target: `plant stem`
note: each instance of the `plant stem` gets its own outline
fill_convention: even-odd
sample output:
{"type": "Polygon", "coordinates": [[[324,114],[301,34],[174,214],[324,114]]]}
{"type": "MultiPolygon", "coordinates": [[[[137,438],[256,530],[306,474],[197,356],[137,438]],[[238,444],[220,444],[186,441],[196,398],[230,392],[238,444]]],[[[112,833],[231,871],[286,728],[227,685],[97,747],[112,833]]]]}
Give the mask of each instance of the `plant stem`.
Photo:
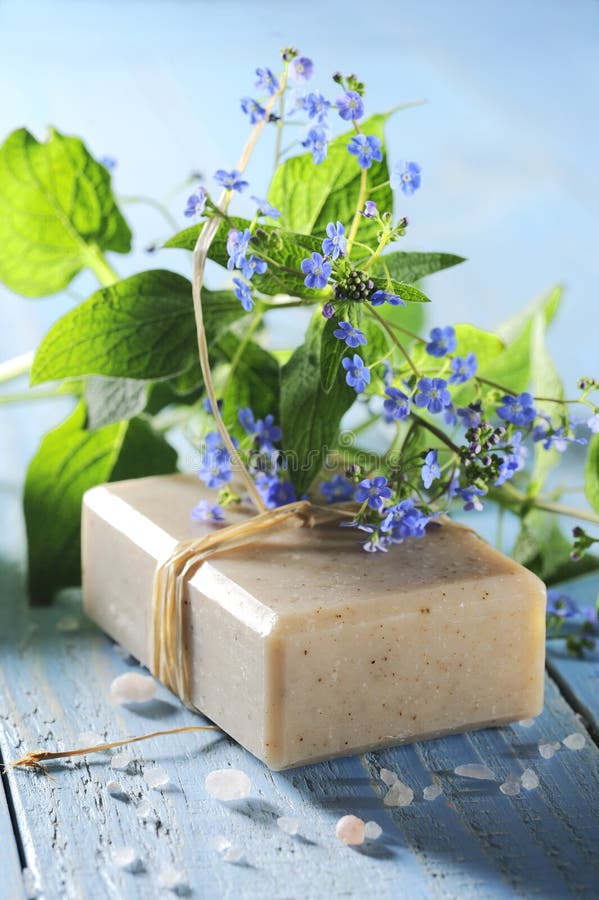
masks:
{"type": "Polygon", "coordinates": [[[347,244],[347,255],[350,256],[352,245],[357,233],[361,218],[361,211],[364,205],[366,199],[368,186],[368,169],[361,169],[360,187],[356,209],[348,237],[347,244]]]}
{"type": "Polygon", "coordinates": [[[108,286],[119,280],[119,276],[116,272],[110,265],[101,250],[96,245],[92,245],[88,248],[87,263],[88,267],[94,272],[99,281],[102,286],[108,286]]]}
{"type": "Polygon", "coordinates": [[[379,322],[391,338],[393,342],[401,352],[412,369],[416,377],[420,377],[420,373],[411,359],[409,355],[401,343],[393,333],[389,323],[381,316],[378,313],[372,306],[369,306],[368,312],[379,321],[379,322]]]}
{"type": "Polygon", "coordinates": [[[536,497],[531,497],[519,490],[509,483],[502,485],[502,490],[516,501],[539,509],[557,514],[580,519],[591,522],[595,524],[599,524],[599,516],[592,512],[567,505],[546,500],[536,497]]]}
{"type": "Polygon", "coordinates": [[[30,371],[34,356],[34,351],[30,351],[12,358],[4,362],[0,363],[0,383],[9,381],[28,373],[30,371]]]}
{"type": "Polygon", "coordinates": [[[123,204],[143,204],[151,207],[161,214],[164,219],[175,232],[179,230],[179,224],[164,204],[154,198],[142,196],[127,196],[119,198],[123,204]]]}
{"type": "Polygon", "coordinates": [[[437,437],[443,443],[456,454],[459,454],[459,448],[443,431],[433,424],[421,417],[412,410],[410,414],[412,418],[416,420],[421,425],[437,437]]]}
{"type": "Polygon", "coordinates": [[[285,63],[285,67],[280,81],[279,112],[279,118],[277,124],[275,152],[274,171],[276,173],[280,161],[284,119],[284,98],[287,82],[288,63],[285,63]]]}

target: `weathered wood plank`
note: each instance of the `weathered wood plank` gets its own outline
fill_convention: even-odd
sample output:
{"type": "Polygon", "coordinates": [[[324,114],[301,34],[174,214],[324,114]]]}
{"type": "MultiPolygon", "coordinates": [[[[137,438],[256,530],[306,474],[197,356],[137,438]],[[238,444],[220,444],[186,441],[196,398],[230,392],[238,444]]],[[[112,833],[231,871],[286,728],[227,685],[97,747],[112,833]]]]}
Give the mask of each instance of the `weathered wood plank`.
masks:
{"type": "Polygon", "coordinates": [[[0,858],[2,869],[2,885],[0,889],[0,895],[16,900],[21,900],[25,895],[22,878],[22,873],[18,850],[3,784],[0,781],[0,858]]]}

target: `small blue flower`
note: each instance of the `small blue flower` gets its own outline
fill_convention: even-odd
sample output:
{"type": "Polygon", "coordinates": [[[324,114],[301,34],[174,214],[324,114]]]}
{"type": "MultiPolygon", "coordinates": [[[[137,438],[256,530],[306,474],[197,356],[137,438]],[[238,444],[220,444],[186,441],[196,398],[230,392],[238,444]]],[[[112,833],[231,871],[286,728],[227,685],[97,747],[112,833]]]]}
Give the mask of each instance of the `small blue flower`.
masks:
{"type": "Polygon", "coordinates": [[[540,424],[534,427],[532,435],[534,442],[542,442],[542,446],[546,450],[554,449],[560,453],[564,453],[570,443],[576,443],[586,445],[587,442],[585,438],[576,438],[574,434],[563,426],[556,428],[549,427],[547,424],[540,424]]]}
{"type": "Polygon", "coordinates": [[[478,427],[482,421],[482,406],[480,401],[475,401],[466,407],[457,409],[457,414],[461,421],[462,426],[466,429],[473,427],[478,427]]]}
{"type": "Polygon", "coordinates": [[[270,204],[266,199],[251,195],[251,198],[256,204],[258,208],[258,212],[262,215],[273,219],[279,217],[283,214],[270,204]]]}
{"type": "Polygon", "coordinates": [[[269,414],[263,419],[258,419],[255,423],[254,430],[259,446],[260,452],[268,453],[274,450],[274,442],[280,441],[282,436],[282,431],[280,427],[274,424],[274,416],[269,414]]]}
{"type": "Polygon", "coordinates": [[[249,408],[240,408],[238,411],[238,420],[248,435],[252,435],[255,433],[256,425],[252,410],[249,408]]]}
{"type": "Polygon", "coordinates": [[[241,261],[241,269],[244,277],[249,280],[256,274],[261,275],[267,270],[268,266],[266,262],[254,254],[253,254],[248,258],[243,258],[241,261]]]}
{"type": "Polygon", "coordinates": [[[474,510],[479,511],[483,511],[483,504],[479,498],[486,495],[486,491],[482,489],[473,486],[469,486],[465,488],[458,488],[455,493],[461,497],[464,501],[464,510],[469,511],[474,510]]]}
{"type": "Polygon", "coordinates": [[[241,174],[235,168],[229,172],[221,169],[215,173],[214,178],[216,182],[227,190],[234,191],[241,193],[245,191],[249,187],[249,183],[242,178],[241,174]]]}
{"type": "Polygon", "coordinates": [[[257,489],[268,508],[274,508],[286,505],[293,502],[297,499],[296,492],[291,483],[285,481],[281,481],[277,475],[269,475],[262,472],[257,477],[255,481],[257,489]]]}
{"type": "Polygon", "coordinates": [[[202,186],[198,186],[192,195],[189,196],[187,200],[187,206],[184,212],[185,217],[191,217],[200,216],[203,214],[206,204],[207,194],[205,188],[202,186]]]}
{"type": "Polygon", "coordinates": [[[392,386],[387,388],[385,392],[387,399],[385,399],[383,405],[384,409],[383,418],[387,423],[391,423],[395,420],[405,420],[409,415],[409,401],[407,396],[400,390],[392,386]]]}
{"type": "Polygon", "coordinates": [[[348,386],[353,387],[358,394],[364,391],[366,387],[370,382],[371,374],[361,358],[358,354],[354,354],[353,360],[346,357],[342,361],[343,368],[346,370],[346,382],[348,386]]]}
{"type": "Polygon", "coordinates": [[[305,276],[304,282],[307,287],[313,289],[321,289],[325,287],[331,274],[332,268],[331,263],[325,260],[323,256],[317,252],[312,252],[311,256],[302,260],[301,269],[305,276]]]}
{"type": "Polygon", "coordinates": [[[579,612],[577,605],[569,595],[554,589],[550,589],[547,593],[547,614],[551,614],[563,618],[571,618],[577,616],[579,612]]]}
{"type": "Polygon", "coordinates": [[[228,231],[228,234],[226,247],[229,258],[226,266],[230,270],[241,267],[248,249],[252,235],[248,228],[243,231],[233,228],[228,231]]]}
{"type": "Polygon", "coordinates": [[[245,97],[240,100],[241,109],[244,113],[249,116],[250,124],[254,124],[265,119],[267,114],[265,108],[255,100],[249,97],[245,97]]]}
{"type": "Polygon", "coordinates": [[[377,206],[375,202],[370,200],[366,200],[364,204],[364,208],[361,212],[362,216],[370,219],[377,218],[379,214],[377,206]]]}
{"type": "Polygon", "coordinates": [[[205,446],[198,474],[209,488],[219,488],[232,479],[232,469],[230,456],[226,448],[222,445],[220,435],[214,431],[205,436],[205,446]]]}
{"type": "Polygon", "coordinates": [[[416,162],[406,161],[400,161],[393,168],[390,179],[390,184],[393,189],[400,189],[407,196],[411,195],[420,187],[421,181],[421,168],[416,162]]]}
{"type": "Polygon", "coordinates": [[[338,323],[338,327],[333,333],[333,335],[340,340],[344,340],[348,347],[355,349],[360,345],[367,345],[367,340],[363,332],[356,328],[346,321],[341,321],[338,323]]]}
{"type": "Polygon", "coordinates": [[[494,482],[495,486],[500,486],[510,479],[516,472],[524,468],[528,451],[526,447],[522,445],[522,432],[515,432],[510,439],[511,452],[504,454],[500,467],[497,480],[494,482]]]}
{"type": "Polygon", "coordinates": [[[438,327],[434,328],[430,331],[429,341],[426,346],[426,352],[433,357],[440,358],[454,351],[457,345],[455,330],[451,325],[443,328],[438,327]]]}
{"type": "Polygon", "coordinates": [[[374,291],[370,297],[370,301],[373,306],[379,306],[386,302],[393,306],[405,306],[406,304],[404,300],[400,296],[390,292],[379,289],[374,291]]]}
{"type": "Polygon", "coordinates": [[[364,105],[361,96],[355,91],[349,90],[337,99],[336,104],[339,114],[344,121],[356,120],[362,117],[364,113],[364,105]]]}
{"type": "Polygon", "coordinates": [[[385,500],[389,499],[393,496],[393,492],[388,486],[387,478],[380,476],[376,476],[372,479],[365,479],[360,482],[355,492],[355,500],[360,503],[367,502],[368,507],[374,510],[381,510],[385,500]]]}
{"type": "Polygon", "coordinates": [[[238,278],[233,278],[233,282],[235,286],[234,290],[235,296],[239,299],[244,310],[250,312],[254,305],[254,301],[251,295],[251,287],[240,279],[238,278]]]}
{"type": "Polygon", "coordinates": [[[393,543],[400,543],[407,538],[411,537],[418,538],[424,537],[426,527],[431,519],[416,507],[412,499],[406,499],[395,505],[387,508],[379,529],[384,533],[387,533],[389,541],[393,543]]]}
{"type": "Polygon", "coordinates": [[[352,483],[341,474],[338,474],[328,481],[324,481],[320,483],[319,487],[322,494],[325,498],[327,503],[338,503],[350,501],[353,497],[354,491],[354,487],[352,483]]]}
{"type": "Polygon", "coordinates": [[[117,160],[110,156],[102,156],[99,161],[106,169],[110,171],[114,170],[117,166],[117,160]]]}
{"type": "Polygon", "coordinates": [[[219,523],[224,521],[223,509],[217,504],[212,504],[207,500],[203,499],[191,510],[191,518],[195,521],[209,521],[215,523],[219,523]]]}
{"type": "MultiPolygon", "coordinates": [[[[209,414],[214,415],[213,410],[210,401],[209,397],[205,397],[202,404],[205,411],[209,414]]],[[[219,411],[222,409],[223,401],[221,400],[217,400],[217,404],[219,411]]]]}
{"type": "Polygon", "coordinates": [[[322,308],[322,314],[325,319],[330,319],[334,316],[335,312],[334,306],[330,303],[325,303],[322,308]]]}
{"type": "Polygon", "coordinates": [[[515,397],[506,394],[502,399],[502,405],[497,410],[498,415],[505,420],[518,426],[526,426],[532,423],[536,416],[536,411],[533,403],[533,399],[530,393],[524,392],[515,397]]]}
{"type": "Polygon", "coordinates": [[[475,375],[478,365],[476,357],[474,353],[470,351],[465,358],[459,357],[455,357],[451,362],[452,375],[449,378],[449,383],[456,384],[463,384],[475,375]]]}
{"type": "Polygon", "coordinates": [[[316,91],[305,95],[302,99],[302,107],[307,113],[310,119],[316,119],[320,123],[325,122],[331,104],[320,92],[316,91]]]}
{"type": "Polygon", "coordinates": [[[325,255],[330,257],[334,260],[346,254],[346,239],[344,235],[344,226],[338,220],[336,224],[332,222],[328,223],[326,227],[327,238],[325,238],[322,244],[322,250],[325,255]]]}
{"type": "Polygon", "coordinates": [[[432,449],[426,454],[424,463],[421,469],[421,476],[424,486],[427,490],[432,486],[433,481],[440,478],[440,469],[437,460],[438,451],[436,449],[432,449]]]}
{"type": "Polygon", "coordinates": [[[297,82],[303,82],[308,80],[312,77],[314,65],[311,59],[301,56],[303,57],[296,57],[290,64],[288,72],[291,79],[297,82]]]}
{"type": "Polygon", "coordinates": [[[451,406],[446,407],[443,414],[444,423],[451,427],[455,426],[457,423],[457,416],[453,405],[449,405],[451,406]]]}
{"type": "Polygon", "coordinates": [[[367,136],[363,134],[357,134],[351,138],[347,148],[349,153],[356,156],[360,167],[364,169],[370,168],[373,162],[378,162],[382,161],[381,140],[375,136],[367,136]]]}
{"type": "Polygon", "coordinates": [[[327,156],[328,150],[328,144],[327,135],[323,128],[313,128],[308,131],[306,139],[302,142],[302,146],[311,151],[313,156],[313,160],[316,165],[322,163],[327,156]]]}
{"type": "Polygon", "coordinates": [[[279,88],[279,83],[276,77],[270,69],[265,67],[265,68],[256,68],[256,74],[258,78],[255,83],[256,88],[266,91],[270,96],[274,95],[279,88]]]}
{"type": "Polygon", "coordinates": [[[599,433],[599,411],[597,411],[586,421],[586,425],[592,433],[599,433]]]}
{"type": "Polygon", "coordinates": [[[416,406],[427,409],[430,413],[435,414],[439,413],[446,407],[451,406],[451,397],[447,388],[447,383],[444,379],[423,377],[417,382],[417,390],[414,400],[416,406]]]}

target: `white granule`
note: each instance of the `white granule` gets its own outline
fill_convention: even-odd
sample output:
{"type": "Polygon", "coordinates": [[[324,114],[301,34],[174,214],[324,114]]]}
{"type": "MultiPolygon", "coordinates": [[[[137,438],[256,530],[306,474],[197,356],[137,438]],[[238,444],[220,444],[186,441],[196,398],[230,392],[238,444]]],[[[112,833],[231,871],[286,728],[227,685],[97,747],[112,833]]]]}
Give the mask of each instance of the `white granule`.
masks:
{"type": "Polygon", "coordinates": [[[528,728],[532,727],[535,723],[535,719],[533,718],[528,718],[526,719],[520,720],[518,723],[521,727],[528,728]]]}
{"type": "Polygon", "coordinates": [[[414,794],[413,790],[398,779],[389,789],[383,800],[384,806],[397,807],[405,807],[410,805],[414,798],[414,794]]]}
{"type": "Polygon", "coordinates": [[[285,833],[292,836],[297,835],[299,828],[299,823],[297,819],[289,817],[284,816],[277,818],[277,827],[285,833]]]}
{"type": "Polygon", "coordinates": [[[90,731],[82,731],[77,738],[77,743],[81,749],[97,746],[106,743],[105,738],[96,732],[90,731]]]}
{"type": "Polygon", "coordinates": [[[122,848],[117,848],[112,850],[112,862],[119,868],[131,871],[135,870],[139,863],[139,858],[137,853],[132,847],[126,847],[122,848]]]}
{"type": "Polygon", "coordinates": [[[423,796],[424,800],[429,801],[433,801],[442,794],[442,790],[440,786],[436,784],[431,784],[424,788],[423,792],[423,796]]]}
{"type": "Polygon", "coordinates": [[[379,774],[380,777],[384,784],[388,786],[392,786],[398,779],[398,775],[394,772],[385,768],[381,768],[379,774]]]}
{"type": "Polygon", "coordinates": [[[133,672],[127,672],[115,678],[112,682],[109,690],[111,701],[116,704],[137,703],[144,703],[154,698],[158,686],[152,677],[133,672]]]}
{"type": "Polygon", "coordinates": [[[457,766],[454,770],[455,774],[463,777],[481,780],[496,780],[495,773],[487,766],[483,764],[464,764],[457,766]]]}
{"type": "Polygon", "coordinates": [[[505,782],[500,785],[500,791],[507,796],[516,796],[520,793],[521,787],[521,782],[520,777],[512,775],[507,778],[505,782]]]}
{"type": "Polygon", "coordinates": [[[124,770],[128,768],[134,759],[133,755],[130,751],[126,750],[116,753],[111,760],[111,768],[114,770],[124,770]]]}
{"type": "Polygon", "coordinates": [[[225,849],[222,855],[222,859],[228,862],[233,863],[237,863],[242,861],[244,857],[244,853],[243,849],[232,844],[229,848],[225,849]]]}
{"type": "Polygon", "coordinates": [[[31,869],[26,867],[22,871],[22,875],[23,885],[27,899],[28,900],[34,900],[39,896],[40,891],[35,874],[31,869]]]}
{"type": "Polygon", "coordinates": [[[153,817],[153,812],[151,804],[147,800],[143,799],[136,805],[136,814],[138,818],[146,820],[153,817]]]}
{"type": "Polygon", "coordinates": [[[550,759],[554,756],[556,751],[560,748],[559,742],[540,742],[538,746],[540,755],[545,759],[550,759]]]}
{"type": "Polygon", "coordinates": [[[382,832],[382,828],[377,822],[373,821],[369,821],[365,823],[364,831],[364,835],[366,839],[371,840],[376,840],[381,836],[382,832]]]}
{"type": "Polygon", "coordinates": [[[173,866],[167,866],[158,874],[158,885],[161,889],[172,891],[176,893],[181,892],[187,887],[187,884],[183,872],[177,869],[173,866]]]}
{"type": "Polygon", "coordinates": [[[62,617],[55,623],[55,627],[58,632],[67,633],[77,632],[80,628],[81,621],[78,616],[67,614],[62,617]]]}
{"type": "Polygon", "coordinates": [[[561,741],[569,750],[579,750],[583,749],[586,743],[586,739],[584,735],[580,733],[571,733],[561,741]]]}
{"type": "Polygon", "coordinates": [[[111,795],[119,795],[123,793],[123,790],[120,784],[115,780],[109,780],[106,785],[107,792],[111,795]]]}
{"type": "Polygon", "coordinates": [[[347,845],[356,846],[364,843],[365,835],[365,824],[363,820],[353,815],[345,815],[339,819],[336,825],[336,835],[339,840],[347,845]]]}
{"type": "Polygon", "coordinates": [[[523,771],[521,778],[521,783],[523,788],[527,790],[532,790],[536,789],[539,785],[539,779],[536,773],[532,769],[528,768],[523,771]]]}
{"type": "Polygon", "coordinates": [[[170,777],[167,771],[163,768],[159,766],[144,769],[144,778],[149,788],[158,790],[170,783],[170,777]]]}
{"type": "Polygon", "coordinates": [[[219,835],[209,841],[211,845],[217,852],[222,853],[231,846],[231,841],[223,835],[219,835]]]}
{"type": "Polygon", "coordinates": [[[243,799],[249,795],[252,787],[251,781],[247,774],[240,770],[236,769],[221,769],[210,772],[205,779],[205,789],[210,796],[223,801],[227,801],[243,799]]]}

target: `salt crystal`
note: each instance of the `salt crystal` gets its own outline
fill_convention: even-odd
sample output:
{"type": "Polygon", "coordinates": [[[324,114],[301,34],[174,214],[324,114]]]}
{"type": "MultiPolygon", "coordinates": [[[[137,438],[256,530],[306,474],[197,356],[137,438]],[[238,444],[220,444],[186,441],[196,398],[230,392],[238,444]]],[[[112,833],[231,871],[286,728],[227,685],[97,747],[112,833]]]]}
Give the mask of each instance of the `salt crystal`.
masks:
{"type": "Polygon", "coordinates": [[[159,766],[144,769],[144,778],[149,788],[158,790],[170,783],[170,777],[167,771],[163,768],[159,766]]]}
{"type": "Polygon", "coordinates": [[[126,847],[122,848],[117,848],[112,850],[112,862],[119,868],[131,871],[135,870],[139,863],[138,853],[131,847],[126,847]]]}
{"type": "Polygon", "coordinates": [[[96,732],[90,731],[83,731],[78,736],[77,741],[81,749],[100,745],[106,743],[105,738],[96,732]]]}
{"type": "Polygon", "coordinates": [[[109,794],[114,795],[119,795],[123,793],[121,785],[115,780],[111,780],[106,783],[106,788],[109,794]]]}
{"type": "Polygon", "coordinates": [[[163,889],[172,891],[178,893],[187,887],[186,881],[182,872],[173,866],[167,866],[158,874],[158,886],[163,889]]]}
{"type": "Polygon", "coordinates": [[[231,846],[231,841],[222,835],[219,835],[210,841],[211,845],[220,853],[223,852],[231,846]]]}
{"type": "Polygon", "coordinates": [[[454,771],[457,775],[469,778],[481,780],[496,780],[496,777],[493,771],[485,765],[481,764],[464,764],[456,767],[454,771]]]}
{"type": "Polygon", "coordinates": [[[210,772],[205,779],[205,788],[210,796],[223,801],[237,800],[242,799],[248,796],[252,787],[250,778],[243,771],[236,769],[221,769],[210,772]]]}
{"type": "Polygon", "coordinates": [[[281,830],[287,834],[292,836],[297,834],[299,829],[299,823],[297,819],[289,817],[282,816],[282,817],[277,818],[277,825],[281,830]]]}
{"type": "Polygon", "coordinates": [[[35,874],[30,868],[26,867],[22,871],[22,876],[23,884],[27,900],[34,900],[39,896],[40,891],[35,874]]]}
{"type": "Polygon", "coordinates": [[[373,821],[368,821],[365,825],[364,830],[364,834],[365,838],[371,840],[375,840],[379,838],[382,833],[382,828],[377,822],[373,821]]]}
{"type": "Polygon", "coordinates": [[[365,824],[363,820],[353,815],[345,815],[339,819],[336,825],[336,835],[339,840],[348,845],[360,845],[364,843],[365,835],[365,824]]]}
{"type": "Polygon", "coordinates": [[[398,779],[398,775],[394,772],[385,768],[381,768],[379,774],[380,777],[384,784],[388,786],[392,786],[398,779]]]}
{"type": "Polygon", "coordinates": [[[138,818],[147,820],[153,817],[153,810],[151,804],[146,800],[141,800],[136,807],[136,814],[138,818]]]}
{"type": "Polygon", "coordinates": [[[129,751],[121,751],[114,755],[111,760],[111,768],[114,770],[122,770],[127,769],[133,760],[133,754],[129,751]]]}
{"type": "Polygon", "coordinates": [[[511,796],[516,796],[520,793],[521,787],[521,782],[520,777],[514,775],[508,777],[506,781],[500,785],[500,790],[504,795],[511,796]]]}
{"type": "Polygon", "coordinates": [[[526,719],[520,720],[518,723],[521,727],[528,728],[532,727],[535,723],[535,719],[533,718],[528,718],[526,719]]]}
{"type": "Polygon", "coordinates": [[[127,672],[115,678],[110,685],[110,697],[113,703],[121,704],[130,703],[144,703],[154,698],[158,686],[152,677],[133,672],[127,672]]]}
{"type": "Polygon", "coordinates": [[[244,857],[244,851],[239,847],[232,845],[222,853],[222,857],[225,861],[233,863],[237,863],[242,861],[244,857]]]}
{"type": "Polygon", "coordinates": [[[65,633],[74,632],[78,631],[80,627],[81,621],[79,617],[74,615],[65,615],[55,622],[55,627],[57,631],[65,633]]]}
{"type": "Polygon", "coordinates": [[[571,733],[561,741],[568,749],[573,750],[579,750],[583,749],[586,743],[586,739],[584,735],[580,733],[571,733]]]}
{"type": "Polygon", "coordinates": [[[538,746],[539,746],[539,752],[542,757],[546,759],[550,759],[554,756],[556,751],[560,748],[559,742],[540,742],[538,746]]]}
{"type": "Polygon", "coordinates": [[[412,802],[414,798],[414,791],[398,779],[390,788],[383,800],[384,806],[397,807],[402,807],[409,806],[412,802]]]}
{"type": "Polygon", "coordinates": [[[442,790],[440,786],[436,784],[431,784],[424,788],[423,793],[423,798],[428,801],[433,801],[442,794],[442,790]]]}
{"type": "Polygon", "coordinates": [[[539,779],[536,773],[532,769],[528,768],[523,771],[521,778],[521,783],[523,788],[527,790],[532,790],[536,789],[539,785],[539,779]]]}

